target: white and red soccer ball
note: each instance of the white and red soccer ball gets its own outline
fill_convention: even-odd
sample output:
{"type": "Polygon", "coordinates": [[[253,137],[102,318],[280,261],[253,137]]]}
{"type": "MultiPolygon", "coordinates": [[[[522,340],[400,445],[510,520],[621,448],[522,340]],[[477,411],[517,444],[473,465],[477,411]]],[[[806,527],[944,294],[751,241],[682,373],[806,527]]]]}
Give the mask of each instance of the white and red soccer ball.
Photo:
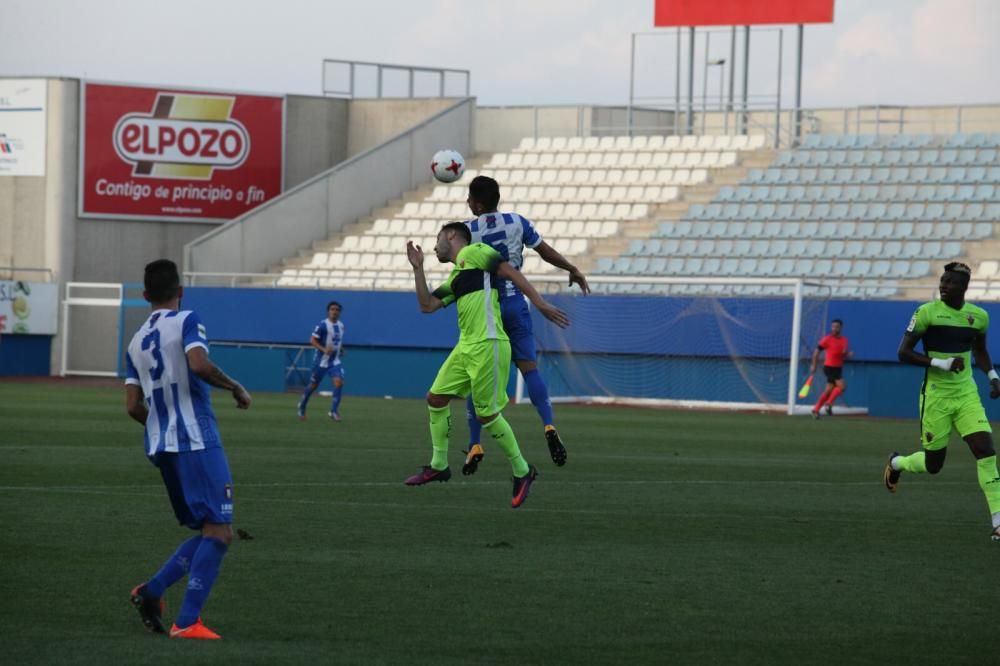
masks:
{"type": "Polygon", "coordinates": [[[432,158],[431,169],[434,176],[437,180],[446,183],[456,182],[464,174],[465,162],[461,154],[454,150],[448,149],[444,149],[436,152],[432,158]]]}

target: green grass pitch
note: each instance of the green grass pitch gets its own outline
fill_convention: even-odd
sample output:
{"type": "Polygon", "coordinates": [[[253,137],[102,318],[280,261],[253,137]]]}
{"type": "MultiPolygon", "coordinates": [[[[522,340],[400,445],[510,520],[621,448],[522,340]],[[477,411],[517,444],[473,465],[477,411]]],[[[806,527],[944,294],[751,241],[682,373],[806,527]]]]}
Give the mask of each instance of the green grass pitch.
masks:
{"type": "MultiPolygon", "coordinates": [[[[123,390],[61,383],[23,384],[0,382],[0,659],[4,664],[284,663],[376,664],[989,663],[995,658],[1000,545],[989,542],[989,515],[966,446],[954,440],[947,465],[938,478],[904,476],[898,495],[890,496],[880,482],[886,452],[911,450],[917,441],[915,422],[838,417],[817,422],[786,416],[558,406],[555,412],[570,454],[567,467],[551,465],[534,410],[523,405],[506,411],[527,457],[541,473],[524,508],[510,510],[509,466],[493,446],[475,478],[459,474],[466,433],[463,405],[453,405],[452,482],[406,488],[402,480],[430,458],[425,408],[420,401],[364,399],[345,395],[341,424],[326,419],[327,399],[316,396],[305,424],[294,418],[295,395],[259,394],[249,412],[239,412],[217,391],[215,405],[235,481],[236,525],[255,537],[234,542],[204,613],[205,623],[225,636],[221,642],[172,641],[144,630],[128,601],[129,588],[148,577],[189,533],[176,525],[157,472],[143,456],[141,428],[125,416],[123,390]]],[[[180,585],[167,592],[168,620],[177,611],[183,591],[180,585]]]]}

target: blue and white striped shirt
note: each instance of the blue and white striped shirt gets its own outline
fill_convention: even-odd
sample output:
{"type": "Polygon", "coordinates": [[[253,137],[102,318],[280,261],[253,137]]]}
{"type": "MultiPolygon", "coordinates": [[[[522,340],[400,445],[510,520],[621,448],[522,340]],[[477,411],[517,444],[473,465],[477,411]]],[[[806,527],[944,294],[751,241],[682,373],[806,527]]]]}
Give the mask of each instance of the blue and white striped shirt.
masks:
{"type": "MultiPolygon", "coordinates": [[[[491,246],[513,267],[520,270],[523,263],[523,247],[536,248],[543,240],[529,220],[516,213],[509,212],[505,213],[494,212],[485,214],[476,219],[466,221],[472,236],[472,243],[481,242],[491,246]]],[[[510,280],[502,280],[498,287],[501,300],[514,296],[521,296],[519,289],[510,280]]]]}
{"type": "Polygon", "coordinates": [[[328,318],[324,318],[315,328],[312,335],[322,347],[332,350],[325,353],[316,351],[314,363],[315,366],[324,368],[341,363],[340,355],[343,342],[344,326],[343,321],[331,322],[328,318]]]}
{"type": "Polygon", "coordinates": [[[155,310],[130,341],[126,356],[126,383],[142,387],[148,411],[145,427],[146,454],[151,458],[162,452],[172,453],[216,448],[222,445],[215,416],[211,405],[209,385],[191,371],[188,365],[186,351],[198,346],[208,349],[208,341],[205,327],[193,311],[155,310]]]}

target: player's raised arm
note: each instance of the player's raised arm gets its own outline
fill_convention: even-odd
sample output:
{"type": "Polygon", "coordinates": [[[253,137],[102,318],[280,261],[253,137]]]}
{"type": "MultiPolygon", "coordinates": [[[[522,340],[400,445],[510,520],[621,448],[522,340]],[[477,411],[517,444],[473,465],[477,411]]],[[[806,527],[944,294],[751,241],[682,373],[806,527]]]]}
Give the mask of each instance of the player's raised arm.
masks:
{"type": "Polygon", "coordinates": [[[568,327],[570,323],[568,316],[563,312],[543,299],[523,274],[505,261],[501,261],[497,267],[496,272],[498,277],[509,280],[514,283],[537,309],[548,319],[562,328],[568,327]]]}
{"type": "Polygon", "coordinates": [[[590,293],[590,288],[586,278],[582,272],[574,265],[567,260],[564,256],[544,241],[543,241],[534,248],[541,258],[548,263],[568,272],[570,285],[578,284],[581,290],[585,295],[590,293]]]}
{"type": "Polygon", "coordinates": [[[421,312],[426,313],[431,313],[440,309],[444,306],[442,300],[432,294],[428,288],[423,266],[424,260],[424,255],[421,247],[411,241],[407,241],[407,257],[409,262],[413,268],[415,281],[415,288],[417,297],[421,312]]]}

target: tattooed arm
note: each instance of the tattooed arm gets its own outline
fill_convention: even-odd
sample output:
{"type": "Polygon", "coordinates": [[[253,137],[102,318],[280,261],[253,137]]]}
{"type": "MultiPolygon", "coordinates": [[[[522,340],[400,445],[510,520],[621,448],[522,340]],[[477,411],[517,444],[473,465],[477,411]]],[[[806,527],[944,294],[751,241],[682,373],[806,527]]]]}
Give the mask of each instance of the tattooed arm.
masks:
{"type": "Polygon", "coordinates": [[[192,371],[207,383],[215,387],[230,391],[239,409],[247,409],[251,402],[251,397],[241,384],[230,377],[210,360],[206,350],[200,346],[194,346],[187,353],[188,364],[192,371]]]}

